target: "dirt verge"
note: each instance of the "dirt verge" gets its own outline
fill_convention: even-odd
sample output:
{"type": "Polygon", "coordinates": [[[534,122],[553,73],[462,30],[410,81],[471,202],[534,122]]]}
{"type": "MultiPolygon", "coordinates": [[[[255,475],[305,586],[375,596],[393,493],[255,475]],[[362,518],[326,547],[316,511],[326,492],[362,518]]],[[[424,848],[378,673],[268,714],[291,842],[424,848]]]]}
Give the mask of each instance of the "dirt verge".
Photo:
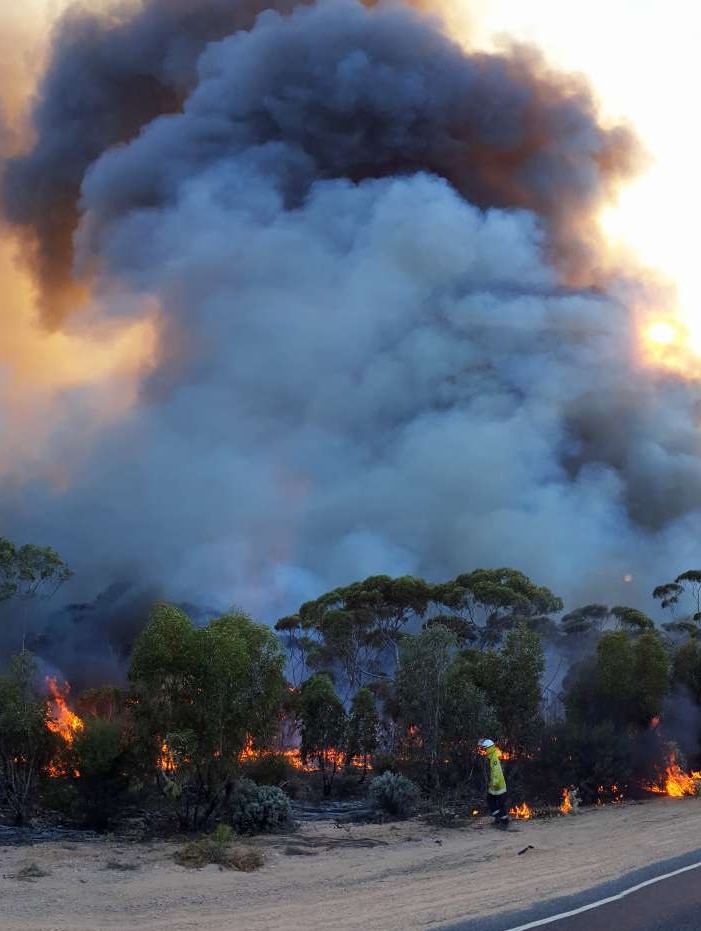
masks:
{"type": "Polygon", "coordinates": [[[108,839],[83,842],[47,842],[26,847],[0,847],[0,894],[2,931],[204,931],[237,928],[254,931],[346,931],[423,929],[477,915],[525,907],[535,901],[572,893],[637,868],[696,849],[701,835],[701,800],[663,800],[615,805],[546,821],[519,822],[509,833],[496,832],[485,822],[475,819],[459,829],[435,829],[420,820],[391,825],[336,826],[332,821],[306,824],[294,835],[256,839],[251,843],[265,852],[265,866],[254,873],[233,872],[212,866],[192,871],[174,864],[174,843],[128,844],[108,839]],[[39,870],[35,879],[21,882],[14,878],[30,863],[39,870]]]}

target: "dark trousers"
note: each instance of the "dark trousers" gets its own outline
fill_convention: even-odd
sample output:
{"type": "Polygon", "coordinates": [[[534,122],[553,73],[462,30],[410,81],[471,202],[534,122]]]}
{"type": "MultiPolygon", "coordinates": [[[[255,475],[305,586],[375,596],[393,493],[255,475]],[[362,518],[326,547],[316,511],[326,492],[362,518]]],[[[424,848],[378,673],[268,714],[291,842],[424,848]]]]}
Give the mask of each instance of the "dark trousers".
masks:
{"type": "Polygon", "coordinates": [[[509,813],[506,793],[499,795],[493,795],[488,792],[487,797],[488,810],[490,814],[496,822],[508,822],[509,818],[509,813]]]}

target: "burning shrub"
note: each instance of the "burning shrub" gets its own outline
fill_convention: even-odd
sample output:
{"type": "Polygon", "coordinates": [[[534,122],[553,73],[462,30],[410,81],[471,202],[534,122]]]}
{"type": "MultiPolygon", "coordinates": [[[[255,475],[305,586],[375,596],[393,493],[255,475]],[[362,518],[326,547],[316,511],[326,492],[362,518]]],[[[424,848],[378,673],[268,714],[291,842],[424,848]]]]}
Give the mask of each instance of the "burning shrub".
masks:
{"type": "Polygon", "coordinates": [[[415,812],[419,797],[419,790],[417,785],[405,777],[397,773],[387,772],[373,779],[370,785],[370,794],[374,807],[379,810],[401,820],[408,818],[415,812]]]}
{"type": "Polygon", "coordinates": [[[259,785],[248,779],[240,779],[237,784],[231,797],[228,816],[230,824],[238,834],[271,833],[282,830],[289,826],[292,820],[291,806],[288,798],[278,787],[259,785]]]}

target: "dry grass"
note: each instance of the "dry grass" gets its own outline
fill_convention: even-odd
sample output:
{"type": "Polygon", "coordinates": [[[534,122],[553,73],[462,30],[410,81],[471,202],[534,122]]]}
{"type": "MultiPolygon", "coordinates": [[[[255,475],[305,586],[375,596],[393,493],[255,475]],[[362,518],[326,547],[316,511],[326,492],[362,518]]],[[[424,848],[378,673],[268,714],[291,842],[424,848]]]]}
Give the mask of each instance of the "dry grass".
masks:
{"type": "Polygon", "coordinates": [[[237,847],[230,852],[229,859],[229,865],[234,869],[245,872],[251,872],[260,868],[264,863],[264,855],[260,850],[252,847],[237,847]]]}
{"type": "Polygon", "coordinates": [[[261,851],[252,847],[240,847],[230,848],[232,835],[231,829],[224,825],[219,825],[211,835],[190,842],[178,850],[174,855],[175,862],[182,866],[193,869],[198,869],[210,864],[215,864],[223,868],[249,872],[258,869],[263,865],[264,857],[261,851]]]}
{"type": "Polygon", "coordinates": [[[105,864],[104,869],[109,870],[125,872],[132,871],[140,870],[140,864],[133,862],[124,862],[113,860],[108,860],[105,864]]]}
{"type": "Polygon", "coordinates": [[[6,875],[6,878],[14,879],[19,881],[32,882],[37,879],[46,877],[51,874],[33,862],[20,867],[15,873],[6,875]]]}

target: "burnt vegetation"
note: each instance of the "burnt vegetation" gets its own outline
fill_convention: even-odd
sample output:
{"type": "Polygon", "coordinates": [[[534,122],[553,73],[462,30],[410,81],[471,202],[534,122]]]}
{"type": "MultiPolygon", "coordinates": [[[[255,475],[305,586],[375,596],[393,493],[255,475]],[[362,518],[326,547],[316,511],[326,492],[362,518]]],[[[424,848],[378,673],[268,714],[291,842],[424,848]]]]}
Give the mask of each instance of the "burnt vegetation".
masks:
{"type": "MultiPolygon", "coordinates": [[[[232,837],[288,830],[294,822],[292,802],[358,796],[381,817],[405,817],[427,804],[471,816],[486,787],[476,747],[479,736],[492,735],[502,749],[511,799],[519,809],[573,810],[572,799],[590,804],[655,794],[695,795],[699,777],[701,716],[701,572],[688,571],[653,591],[669,618],[658,624],[635,608],[592,603],[566,611],[560,598],[514,569],[478,569],[437,585],[415,577],[371,577],[320,596],[270,628],[237,609],[206,623],[195,623],[181,607],[158,602],[133,646],[124,680],[71,693],[69,685],[40,675],[41,661],[24,648],[21,624],[17,630],[18,649],[0,678],[0,802],[3,819],[20,825],[47,818],[100,830],[116,830],[138,817],[145,831],[195,832],[204,838],[183,849],[180,863],[233,865],[229,844],[232,837]]],[[[55,587],[71,575],[54,551],[17,547],[0,540],[6,603],[22,589],[35,598],[41,584],[55,587]]]]}

